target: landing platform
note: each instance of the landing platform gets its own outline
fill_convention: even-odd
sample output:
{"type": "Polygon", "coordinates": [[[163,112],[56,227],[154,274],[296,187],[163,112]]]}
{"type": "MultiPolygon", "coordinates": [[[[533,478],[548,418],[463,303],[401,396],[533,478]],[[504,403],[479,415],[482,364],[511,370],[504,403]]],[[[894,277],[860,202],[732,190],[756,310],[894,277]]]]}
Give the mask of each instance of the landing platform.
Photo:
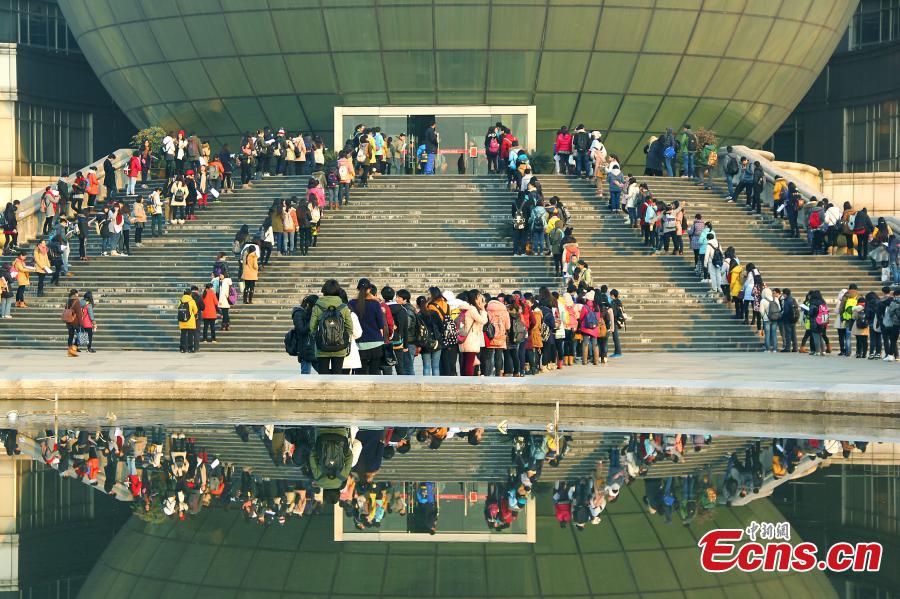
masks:
{"type": "Polygon", "coordinates": [[[641,353],[613,360],[606,366],[576,366],[534,377],[520,378],[301,376],[296,361],[282,353],[214,353],[128,352],[84,354],[67,359],[63,351],[2,351],[0,355],[0,416],[16,409],[20,425],[52,424],[55,405],[39,398],[59,397],[60,422],[66,425],[110,422],[131,423],[201,424],[340,422],[360,424],[439,424],[492,426],[506,419],[511,426],[544,427],[551,419],[558,401],[562,426],[572,430],[647,430],[900,440],[900,364],[874,361],[792,354],[641,353]]]}

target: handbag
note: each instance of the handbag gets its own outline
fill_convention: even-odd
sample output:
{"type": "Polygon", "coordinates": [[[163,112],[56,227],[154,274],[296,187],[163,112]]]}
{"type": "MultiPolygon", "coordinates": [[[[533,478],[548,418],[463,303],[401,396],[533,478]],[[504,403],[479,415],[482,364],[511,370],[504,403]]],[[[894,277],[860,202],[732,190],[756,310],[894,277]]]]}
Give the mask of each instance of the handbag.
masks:
{"type": "Polygon", "coordinates": [[[78,334],[78,338],[77,345],[86,347],[89,343],[89,339],[87,331],[81,330],[78,334]]]}

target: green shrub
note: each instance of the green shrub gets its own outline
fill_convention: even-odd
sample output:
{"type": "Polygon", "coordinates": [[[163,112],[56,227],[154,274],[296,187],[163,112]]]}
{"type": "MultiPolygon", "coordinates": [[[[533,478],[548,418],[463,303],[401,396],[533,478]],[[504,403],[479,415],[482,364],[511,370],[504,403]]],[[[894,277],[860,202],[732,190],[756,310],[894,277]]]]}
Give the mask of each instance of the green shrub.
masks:
{"type": "Polygon", "coordinates": [[[555,171],[555,161],[551,155],[542,151],[536,151],[530,155],[530,162],[532,170],[535,174],[553,174],[555,171]]]}
{"type": "Polygon", "coordinates": [[[149,139],[153,156],[159,161],[162,162],[162,140],[167,134],[166,130],[159,126],[152,126],[138,131],[131,137],[130,147],[139,149],[144,139],[149,139]]]}

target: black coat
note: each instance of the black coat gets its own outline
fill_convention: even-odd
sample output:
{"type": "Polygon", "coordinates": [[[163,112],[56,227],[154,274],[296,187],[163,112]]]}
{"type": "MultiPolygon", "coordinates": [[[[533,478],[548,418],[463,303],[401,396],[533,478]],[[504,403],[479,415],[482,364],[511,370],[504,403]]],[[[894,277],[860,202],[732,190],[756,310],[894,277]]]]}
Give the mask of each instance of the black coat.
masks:
{"type": "Polygon", "coordinates": [[[436,153],[438,149],[438,141],[437,136],[436,129],[432,127],[425,128],[423,135],[423,141],[426,147],[426,153],[436,153]]]}
{"type": "Polygon", "coordinates": [[[108,157],[103,163],[104,175],[104,186],[109,187],[116,187],[116,181],[115,170],[111,161],[108,157]]]}
{"type": "Polygon", "coordinates": [[[311,312],[297,305],[292,312],[292,320],[294,328],[299,337],[299,341],[298,362],[306,361],[315,363],[316,359],[315,345],[313,339],[313,335],[309,327],[311,312]]]}

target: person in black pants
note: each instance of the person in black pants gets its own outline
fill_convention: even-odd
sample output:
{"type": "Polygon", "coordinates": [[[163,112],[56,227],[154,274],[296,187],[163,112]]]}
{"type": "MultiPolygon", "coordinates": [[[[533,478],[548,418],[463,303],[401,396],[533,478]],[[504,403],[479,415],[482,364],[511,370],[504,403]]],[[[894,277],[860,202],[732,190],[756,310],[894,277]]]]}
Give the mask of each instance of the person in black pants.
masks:
{"type": "MultiPolygon", "coordinates": [[[[311,334],[316,335],[316,358],[319,374],[342,374],[343,363],[352,342],[353,324],[346,294],[335,279],[328,279],[322,287],[322,294],[312,306],[309,323],[309,330],[311,334]],[[330,350],[323,347],[322,341],[318,339],[320,321],[324,320],[323,329],[328,325],[327,319],[336,312],[340,315],[344,328],[344,341],[346,348],[330,350]]],[[[381,314],[380,304],[378,308],[381,314]]]]}

